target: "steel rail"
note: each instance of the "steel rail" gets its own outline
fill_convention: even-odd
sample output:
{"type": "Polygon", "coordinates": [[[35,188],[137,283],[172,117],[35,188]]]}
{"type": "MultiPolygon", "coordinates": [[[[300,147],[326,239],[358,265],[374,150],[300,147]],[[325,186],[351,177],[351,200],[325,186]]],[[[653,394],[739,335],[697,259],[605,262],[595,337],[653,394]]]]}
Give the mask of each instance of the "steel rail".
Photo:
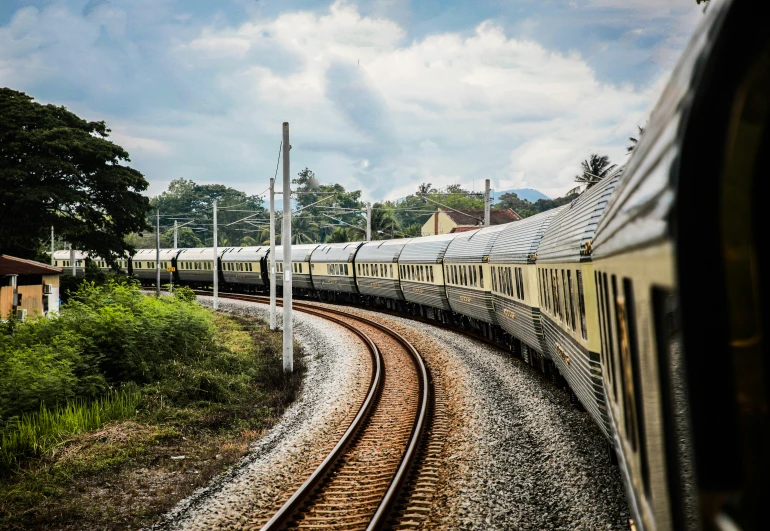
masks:
{"type": "MultiPolygon", "coordinates": [[[[375,348],[380,356],[379,350],[367,336],[348,323],[322,313],[329,313],[338,315],[364,323],[390,336],[409,353],[419,376],[420,392],[418,413],[413,424],[406,450],[402,455],[399,465],[368,526],[367,531],[382,529],[395,503],[412,466],[425,430],[428,413],[430,388],[427,370],[424,361],[415,347],[399,333],[381,324],[364,317],[353,315],[337,309],[316,306],[311,303],[297,301],[294,305],[298,310],[336,322],[352,330],[375,348]]],[[[336,462],[355,433],[343,445],[341,440],[332,452],[335,457],[330,454],[324,461],[276,514],[262,527],[261,531],[274,531],[282,528],[306,501],[312,492],[336,462]]],[[[220,297],[250,302],[266,303],[270,298],[261,295],[224,293],[220,297]]],[[[210,295],[206,290],[195,290],[197,294],[210,295]]],[[[354,424],[362,414],[360,410],[354,424]]],[[[279,298],[276,304],[282,304],[279,298]]],[[[371,397],[371,390],[367,402],[371,397]]]]}

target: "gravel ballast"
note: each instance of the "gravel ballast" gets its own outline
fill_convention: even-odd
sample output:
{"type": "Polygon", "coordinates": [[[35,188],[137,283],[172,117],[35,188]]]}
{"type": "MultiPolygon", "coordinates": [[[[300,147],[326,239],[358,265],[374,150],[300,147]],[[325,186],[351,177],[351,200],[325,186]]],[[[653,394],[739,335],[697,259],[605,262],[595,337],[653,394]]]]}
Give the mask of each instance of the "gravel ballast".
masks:
{"type": "MultiPolygon", "coordinates": [[[[295,337],[304,347],[307,370],[298,399],[285,413],[282,419],[262,438],[253,445],[250,454],[231,471],[177,506],[153,529],[259,529],[313,471],[337,442],[355,415],[367,391],[371,372],[370,355],[359,338],[343,328],[318,317],[294,312],[295,337]]],[[[267,318],[266,306],[239,301],[220,300],[220,310],[267,318]]],[[[204,305],[211,306],[211,297],[198,297],[204,305]]]]}

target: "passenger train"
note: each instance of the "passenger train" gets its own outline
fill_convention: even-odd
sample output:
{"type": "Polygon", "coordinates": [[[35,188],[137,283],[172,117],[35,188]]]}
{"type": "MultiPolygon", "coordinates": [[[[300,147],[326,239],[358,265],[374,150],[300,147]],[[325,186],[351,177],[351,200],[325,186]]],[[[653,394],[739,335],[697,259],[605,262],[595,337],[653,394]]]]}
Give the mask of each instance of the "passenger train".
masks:
{"type": "MultiPolygon", "coordinates": [[[[505,345],[570,390],[572,398],[587,411],[614,449],[626,488],[634,529],[766,529],[765,506],[770,500],[770,437],[768,405],[770,358],[763,332],[767,330],[767,245],[761,246],[762,195],[757,184],[770,174],[770,36],[766,5],[735,0],[711,2],[700,26],[683,55],[628,163],[563,207],[505,225],[460,233],[396,240],[291,246],[293,289],[298,296],[379,306],[469,328],[505,345]]],[[[174,266],[173,281],[193,286],[210,284],[216,268],[222,290],[264,291],[269,284],[268,247],[222,248],[216,257],[211,249],[163,249],[160,258],[163,267],[174,266]]],[[[155,282],[155,250],[141,250],[119,267],[145,282],[155,282]]],[[[283,248],[276,249],[278,287],[282,285],[283,248]]],[[[69,260],[69,252],[61,252],[56,263],[69,260]]]]}

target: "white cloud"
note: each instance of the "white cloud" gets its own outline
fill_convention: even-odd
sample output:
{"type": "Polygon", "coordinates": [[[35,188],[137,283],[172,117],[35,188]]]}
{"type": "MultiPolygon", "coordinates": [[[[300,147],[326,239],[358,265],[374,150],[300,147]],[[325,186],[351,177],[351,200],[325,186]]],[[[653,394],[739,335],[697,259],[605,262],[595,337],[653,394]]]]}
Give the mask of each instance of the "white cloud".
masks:
{"type": "MultiPolygon", "coordinates": [[[[471,34],[444,32],[408,42],[405,28],[385,16],[404,3],[384,1],[379,14],[363,17],[355,5],[339,0],[321,12],[288,12],[267,19],[254,12],[250,19],[234,26],[217,19],[209,27],[190,29],[186,22],[148,52],[126,40],[126,13],[103,3],[83,18],[56,8],[20,10],[10,25],[0,29],[0,83],[23,89],[37,79],[62,79],[81,88],[88,85],[93,96],[68,105],[90,119],[106,118],[116,131],[113,138],[131,152],[133,162],[154,183],[149,192],[158,194],[170,178],[185,176],[201,182],[217,182],[259,193],[274,173],[281,122],[291,122],[293,173],[308,165],[322,180],[362,189],[369,199],[396,198],[412,192],[420,182],[432,182],[434,186],[492,178],[497,189],[528,186],[550,192],[569,189],[581,161],[592,152],[608,153],[615,162],[624,161],[625,141],[649,113],[650,99],[662,89],[659,79],[645,87],[615,86],[601,82],[580,55],[554,53],[533,40],[513,38],[492,21],[481,23],[471,34]],[[157,97],[151,77],[162,77],[176,107],[165,106],[165,101],[114,121],[93,100],[107,93],[129,98],[157,97]],[[157,63],[155,72],[144,70],[148,57],[157,63]],[[112,50],[97,42],[108,35],[112,50]],[[66,42],[69,48],[50,49],[66,42]]],[[[151,21],[154,13],[147,9],[142,15],[151,21]]]]}

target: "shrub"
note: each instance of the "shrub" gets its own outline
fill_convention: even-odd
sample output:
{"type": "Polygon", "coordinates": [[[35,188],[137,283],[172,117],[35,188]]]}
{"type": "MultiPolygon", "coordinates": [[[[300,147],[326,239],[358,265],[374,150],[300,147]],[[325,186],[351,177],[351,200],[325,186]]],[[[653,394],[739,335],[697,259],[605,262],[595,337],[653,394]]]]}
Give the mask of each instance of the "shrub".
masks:
{"type": "Polygon", "coordinates": [[[176,298],[185,302],[196,302],[197,298],[194,292],[191,288],[184,286],[180,286],[174,289],[174,295],[176,298]]]}

